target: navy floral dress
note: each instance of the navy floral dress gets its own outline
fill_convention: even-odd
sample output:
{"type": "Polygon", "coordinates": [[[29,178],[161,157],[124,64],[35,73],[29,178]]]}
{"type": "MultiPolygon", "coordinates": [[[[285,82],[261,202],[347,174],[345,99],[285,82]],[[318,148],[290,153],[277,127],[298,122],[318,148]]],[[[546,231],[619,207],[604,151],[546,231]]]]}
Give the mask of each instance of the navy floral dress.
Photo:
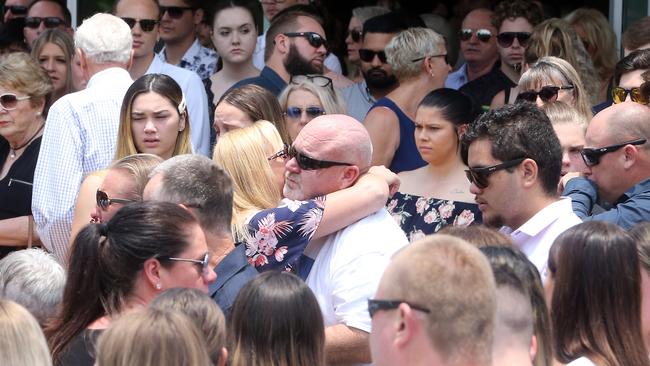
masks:
{"type": "Polygon", "coordinates": [[[302,277],[300,269],[301,265],[311,269],[312,260],[307,263],[299,263],[307,261],[308,257],[302,255],[319,225],[322,219],[325,203],[325,196],[306,201],[296,201],[284,199],[278,207],[261,211],[256,214],[249,220],[248,227],[249,236],[242,242],[246,247],[246,254],[249,263],[259,271],[276,270],[281,270],[297,272],[302,277]]]}
{"type": "Polygon", "coordinates": [[[477,204],[416,196],[398,192],[388,201],[387,209],[392,216],[400,226],[407,236],[410,243],[427,235],[432,234],[438,231],[443,227],[448,225],[461,226],[468,226],[473,223],[479,223],[483,220],[477,204]]]}

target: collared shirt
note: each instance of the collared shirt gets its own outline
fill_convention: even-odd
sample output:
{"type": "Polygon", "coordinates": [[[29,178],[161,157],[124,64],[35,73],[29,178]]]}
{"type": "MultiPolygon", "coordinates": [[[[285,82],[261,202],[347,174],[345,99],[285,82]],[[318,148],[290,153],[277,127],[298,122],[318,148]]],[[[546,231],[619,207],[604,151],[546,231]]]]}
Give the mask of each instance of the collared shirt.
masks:
{"type": "Polygon", "coordinates": [[[501,232],[509,234],[516,245],[538,269],[543,281],[545,281],[549,251],[555,239],[562,233],[571,227],[580,223],[581,219],[572,212],[571,199],[567,197],[562,197],[557,201],[547,206],[538,212],[518,229],[514,230],[512,228],[505,226],[500,229],[501,232]]]}
{"type": "Polygon", "coordinates": [[[205,89],[203,83],[196,73],[190,71],[164,62],[159,56],[154,55],[153,59],[145,74],[152,74],[156,73],[168,75],[176,81],[182,89],[187,105],[189,117],[191,140],[194,152],[207,156],[210,154],[210,131],[211,125],[208,108],[208,101],[205,89]]]}
{"type": "MultiPolygon", "coordinates": [[[[264,57],[266,41],[266,31],[262,35],[258,36],[257,40],[256,47],[253,54],[253,63],[255,67],[261,70],[265,67],[265,62],[264,57]]],[[[338,57],[332,52],[328,53],[323,62],[324,66],[335,73],[342,74],[342,67],[338,57]]]]}
{"type": "Polygon", "coordinates": [[[268,90],[272,93],[277,97],[283,91],[287,84],[274,70],[267,66],[265,66],[262,70],[259,76],[246,79],[240,81],[234,84],[229,90],[237,88],[245,85],[252,84],[257,85],[264,88],[268,90]]]}
{"type": "Polygon", "coordinates": [[[119,122],[120,111],[124,95],[133,81],[125,69],[114,67],[99,72],[92,76],[84,90],[61,97],[49,110],[34,178],[32,209],[38,232],[44,246],[55,255],[61,263],[65,264],[75,202],[81,182],[87,173],[106,168],[114,158],[119,122]]]}
{"type": "Polygon", "coordinates": [[[451,73],[449,73],[445,82],[445,87],[454,89],[458,90],[469,81],[467,74],[467,65],[465,62],[459,69],[451,73]]]}
{"type": "Polygon", "coordinates": [[[209,285],[209,294],[216,302],[224,313],[224,315],[228,318],[235,300],[241,288],[259,273],[254,267],[249,264],[245,253],[246,249],[246,245],[239,245],[226,256],[214,269],[218,279],[209,285]]]}
{"type": "Polygon", "coordinates": [[[359,82],[339,90],[344,101],[345,99],[347,110],[347,114],[352,117],[361,122],[363,122],[368,112],[376,101],[375,99],[369,91],[365,79],[359,82]]]}
{"type": "MultiPolygon", "coordinates": [[[[201,46],[197,38],[183,56],[177,66],[197,73],[202,80],[209,79],[215,72],[218,55],[214,50],[201,46]]],[[[167,62],[166,55],[166,47],[162,47],[164,48],[160,51],[160,55],[163,61],[167,62]]]]}
{"type": "Polygon", "coordinates": [[[605,221],[613,223],[620,226],[625,229],[629,229],[641,222],[650,221],[650,178],[642,181],[632,187],[621,196],[610,210],[608,210],[594,215],[592,211],[598,199],[597,189],[596,184],[584,177],[577,177],[568,181],[565,187],[563,194],[571,198],[573,205],[573,211],[585,221],[605,221]]]}

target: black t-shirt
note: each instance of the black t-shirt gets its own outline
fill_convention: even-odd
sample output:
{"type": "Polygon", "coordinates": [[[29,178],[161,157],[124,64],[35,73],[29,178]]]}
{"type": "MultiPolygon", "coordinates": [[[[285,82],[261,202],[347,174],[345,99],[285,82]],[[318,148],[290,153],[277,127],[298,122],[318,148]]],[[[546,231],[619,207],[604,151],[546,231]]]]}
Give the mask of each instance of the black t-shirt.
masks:
{"type": "Polygon", "coordinates": [[[494,96],[501,90],[508,89],[516,86],[500,69],[501,62],[497,61],[490,72],[474,80],[467,83],[458,90],[472,97],[476,103],[477,103],[485,109],[488,109],[494,96]]]}

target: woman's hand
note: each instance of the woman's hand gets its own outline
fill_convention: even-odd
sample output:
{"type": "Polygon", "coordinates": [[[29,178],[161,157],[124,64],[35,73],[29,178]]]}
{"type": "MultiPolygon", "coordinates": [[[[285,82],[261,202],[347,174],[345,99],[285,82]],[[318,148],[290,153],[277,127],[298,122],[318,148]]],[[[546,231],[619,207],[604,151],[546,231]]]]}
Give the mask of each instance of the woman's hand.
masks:
{"type": "Polygon", "coordinates": [[[399,189],[401,181],[397,174],[394,173],[385,167],[386,166],[380,165],[382,166],[373,166],[369,169],[368,174],[371,174],[380,177],[385,180],[389,188],[389,197],[392,197],[399,189]]]}

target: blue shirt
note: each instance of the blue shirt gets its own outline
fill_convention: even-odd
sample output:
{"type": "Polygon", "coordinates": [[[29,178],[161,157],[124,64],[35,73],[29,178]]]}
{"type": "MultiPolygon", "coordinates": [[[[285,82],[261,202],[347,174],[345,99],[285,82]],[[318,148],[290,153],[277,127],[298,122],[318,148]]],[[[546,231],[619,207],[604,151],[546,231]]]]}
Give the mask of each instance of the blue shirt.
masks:
{"type": "Polygon", "coordinates": [[[218,279],[209,285],[209,295],[214,299],[221,309],[226,317],[228,318],[235,300],[241,288],[258,274],[257,270],[249,264],[245,252],[246,249],[245,245],[239,245],[226,256],[214,269],[218,279]]]}
{"type": "Polygon", "coordinates": [[[568,181],[562,194],[571,198],[574,213],[584,221],[607,221],[618,225],[625,229],[629,229],[639,223],[646,221],[650,221],[650,178],[642,181],[637,184],[624,193],[617,201],[612,209],[593,215],[592,210],[596,203],[598,198],[596,185],[591,181],[582,177],[578,177],[568,181]]]}
{"type": "Polygon", "coordinates": [[[457,90],[459,89],[469,81],[467,74],[467,65],[465,62],[459,69],[451,73],[449,73],[445,82],[445,88],[451,88],[457,90]]]}
{"type": "Polygon", "coordinates": [[[230,89],[238,88],[245,85],[252,84],[257,85],[264,88],[268,90],[272,93],[277,97],[283,91],[287,84],[275,71],[267,66],[265,66],[262,70],[259,76],[246,79],[240,81],[233,85],[230,89]]]}

